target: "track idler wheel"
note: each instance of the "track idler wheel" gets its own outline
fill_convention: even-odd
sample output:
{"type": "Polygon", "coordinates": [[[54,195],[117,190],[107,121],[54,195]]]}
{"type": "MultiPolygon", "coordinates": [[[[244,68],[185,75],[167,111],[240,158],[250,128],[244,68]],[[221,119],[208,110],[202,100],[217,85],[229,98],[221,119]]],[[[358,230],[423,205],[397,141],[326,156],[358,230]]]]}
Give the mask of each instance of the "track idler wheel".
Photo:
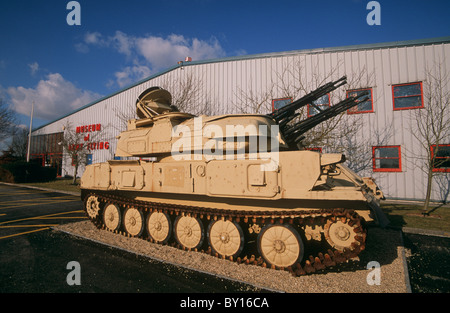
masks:
{"type": "Polygon", "coordinates": [[[85,205],[86,212],[90,219],[94,221],[100,216],[100,203],[98,197],[94,195],[89,195],[86,200],[85,205]]]}
{"type": "Polygon", "coordinates": [[[363,245],[365,240],[365,233],[361,225],[359,220],[352,215],[344,214],[344,215],[329,219],[328,220],[324,227],[324,234],[326,239],[330,246],[341,252],[347,251],[362,250],[359,245],[363,245]]]}

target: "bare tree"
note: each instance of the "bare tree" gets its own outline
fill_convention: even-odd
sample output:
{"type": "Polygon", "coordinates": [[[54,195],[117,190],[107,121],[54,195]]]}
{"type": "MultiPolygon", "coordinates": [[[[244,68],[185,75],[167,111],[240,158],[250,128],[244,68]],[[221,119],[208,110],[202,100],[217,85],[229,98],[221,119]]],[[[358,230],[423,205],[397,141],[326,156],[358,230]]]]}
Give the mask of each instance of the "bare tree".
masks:
{"type": "Polygon", "coordinates": [[[22,128],[16,127],[10,144],[9,146],[12,153],[15,157],[17,157],[21,159],[26,159],[27,152],[28,148],[28,138],[29,132],[28,128],[22,128]]]}
{"type": "Polygon", "coordinates": [[[273,96],[273,86],[269,86],[270,89],[265,91],[261,93],[258,93],[251,89],[247,91],[244,90],[239,87],[237,93],[236,92],[237,103],[232,103],[239,113],[248,114],[265,114],[271,111],[271,101],[274,97],[273,96]]]}
{"type": "MultiPolygon", "coordinates": [[[[304,149],[323,147],[326,152],[339,153],[344,153],[347,158],[349,167],[359,173],[369,170],[372,166],[372,146],[382,145],[386,143],[392,134],[392,127],[369,135],[369,139],[364,137],[368,117],[363,114],[348,114],[344,112],[318,125],[306,133],[301,145],[304,149]]],[[[297,99],[330,81],[338,78],[338,70],[342,64],[339,62],[322,75],[319,63],[314,64],[306,77],[305,65],[300,61],[297,62],[288,62],[278,71],[274,73],[274,78],[269,84],[266,91],[257,91],[252,88],[253,85],[251,81],[246,85],[251,86],[246,90],[238,86],[235,96],[237,102],[232,104],[239,112],[245,113],[268,114],[272,109],[272,99],[277,98],[288,98],[297,99]]],[[[328,106],[343,100],[347,97],[347,90],[356,90],[373,87],[375,81],[374,72],[370,72],[364,68],[359,72],[348,73],[347,83],[344,87],[334,91],[332,95],[328,95],[324,98],[328,106]]],[[[298,110],[299,115],[293,122],[307,119],[314,111],[307,111],[311,109],[306,106],[298,110]]],[[[376,102],[376,95],[372,94],[372,101],[376,102]]]]}
{"type": "Polygon", "coordinates": [[[15,123],[16,119],[14,111],[0,98],[0,143],[3,143],[4,140],[10,137],[13,133],[15,123]]]}
{"type": "MultiPolygon", "coordinates": [[[[193,72],[187,72],[179,78],[174,78],[166,77],[160,87],[170,92],[172,96],[172,105],[176,107],[179,111],[189,113],[196,115],[210,115],[212,109],[210,95],[204,87],[202,79],[194,76],[193,72]]],[[[187,71],[187,68],[182,70],[187,71]]]]}
{"type": "MultiPolygon", "coordinates": [[[[450,173],[440,170],[444,162],[448,162],[448,158],[439,158],[440,152],[444,145],[448,145],[450,141],[450,96],[449,75],[443,62],[437,62],[430,68],[428,65],[425,70],[425,79],[423,82],[423,95],[424,107],[419,109],[411,110],[411,132],[421,147],[425,154],[420,154],[415,151],[411,151],[412,159],[418,163],[418,167],[426,174],[426,192],[423,210],[424,214],[430,214],[430,203],[432,192],[434,178],[438,175],[446,177],[440,179],[440,185],[448,185],[449,177],[450,173]]],[[[448,197],[448,192],[446,192],[444,197],[448,197]]]]}

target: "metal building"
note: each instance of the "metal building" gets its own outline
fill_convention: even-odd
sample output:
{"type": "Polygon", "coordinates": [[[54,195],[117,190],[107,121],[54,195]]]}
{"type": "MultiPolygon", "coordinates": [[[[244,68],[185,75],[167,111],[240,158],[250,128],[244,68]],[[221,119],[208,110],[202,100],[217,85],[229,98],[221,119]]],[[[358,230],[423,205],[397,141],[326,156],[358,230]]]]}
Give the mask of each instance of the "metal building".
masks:
{"type": "MultiPolygon", "coordinates": [[[[319,99],[315,105],[328,106],[351,93],[369,91],[370,99],[343,115],[339,126],[333,130],[334,139],[324,138],[316,143],[312,142],[308,148],[325,152],[345,152],[352,167],[364,175],[374,177],[388,198],[411,199],[424,199],[427,177],[423,169],[428,152],[414,134],[418,134],[417,112],[424,112],[429,106],[430,85],[434,88],[432,77],[439,75],[444,79],[444,92],[449,92],[450,54],[450,37],[431,39],[271,53],[234,57],[203,61],[181,61],[177,65],[108,96],[104,97],[52,122],[33,130],[30,153],[32,158],[41,158],[44,165],[57,166],[59,175],[73,175],[72,162],[63,151],[60,143],[64,131],[83,134],[83,144],[87,145],[91,152],[86,156],[88,164],[106,161],[115,157],[116,136],[126,128],[126,118],[134,118],[136,99],[140,93],[152,86],[159,86],[169,90],[180,109],[196,114],[267,113],[319,86],[324,83],[346,75],[349,83],[345,88],[319,99]]],[[[441,201],[448,198],[450,183],[450,133],[437,147],[430,146],[428,151],[439,151],[437,158],[441,161],[433,170],[436,174],[432,199],[441,201]]],[[[314,115],[314,108],[308,107],[304,114],[314,115]]],[[[84,171],[80,168],[78,176],[84,171]]]]}

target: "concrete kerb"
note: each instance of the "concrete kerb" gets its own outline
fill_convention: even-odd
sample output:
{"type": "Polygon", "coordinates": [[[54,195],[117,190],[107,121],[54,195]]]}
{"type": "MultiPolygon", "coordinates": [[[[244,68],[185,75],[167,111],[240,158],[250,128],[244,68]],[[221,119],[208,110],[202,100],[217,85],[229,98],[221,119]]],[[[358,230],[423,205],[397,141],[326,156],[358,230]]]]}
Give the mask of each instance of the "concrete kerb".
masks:
{"type": "MultiPolygon", "coordinates": [[[[382,200],[382,203],[385,204],[397,204],[416,205],[423,205],[424,201],[418,200],[414,200],[394,199],[385,199],[387,200],[382,200]]],[[[430,202],[430,205],[434,206],[438,206],[443,207],[450,208],[450,203],[434,202],[430,202]]]]}
{"type": "Polygon", "coordinates": [[[431,236],[442,237],[450,238],[450,232],[446,231],[431,230],[415,228],[406,227],[402,227],[402,232],[407,233],[414,234],[431,236]]]}
{"type": "Polygon", "coordinates": [[[401,255],[403,266],[404,272],[405,286],[406,284],[407,293],[412,293],[412,290],[410,281],[409,272],[406,254],[406,250],[403,238],[403,234],[401,232],[400,234],[400,238],[402,247],[401,250],[401,255]]]}

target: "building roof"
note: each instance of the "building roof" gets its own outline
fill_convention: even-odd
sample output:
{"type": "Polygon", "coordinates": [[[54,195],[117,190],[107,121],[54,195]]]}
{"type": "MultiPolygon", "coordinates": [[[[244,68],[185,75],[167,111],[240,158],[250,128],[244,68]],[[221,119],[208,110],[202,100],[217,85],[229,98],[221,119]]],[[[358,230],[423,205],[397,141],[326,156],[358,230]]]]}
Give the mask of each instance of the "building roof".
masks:
{"type": "Polygon", "coordinates": [[[443,37],[415,40],[399,41],[380,43],[353,45],[333,47],[296,50],[281,52],[277,52],[257,54],[237,56],[214,59],[198,61],[180,62],[176,65],[123,88],[113,93],[103,97],[80,108],[34,129],[33,132],[38,130],[66,117],[67,117],[96,104],[104,100],[112,97],[136,86],[172,71],[180,67],[206,64],[254,59],[279,57],[291,55],[314,54],[331,52],[352,51],[374,49],[379,49],[405,47],[412,46],[433,45],[437,44],[450,43],[450,36],[443,37]]]}

